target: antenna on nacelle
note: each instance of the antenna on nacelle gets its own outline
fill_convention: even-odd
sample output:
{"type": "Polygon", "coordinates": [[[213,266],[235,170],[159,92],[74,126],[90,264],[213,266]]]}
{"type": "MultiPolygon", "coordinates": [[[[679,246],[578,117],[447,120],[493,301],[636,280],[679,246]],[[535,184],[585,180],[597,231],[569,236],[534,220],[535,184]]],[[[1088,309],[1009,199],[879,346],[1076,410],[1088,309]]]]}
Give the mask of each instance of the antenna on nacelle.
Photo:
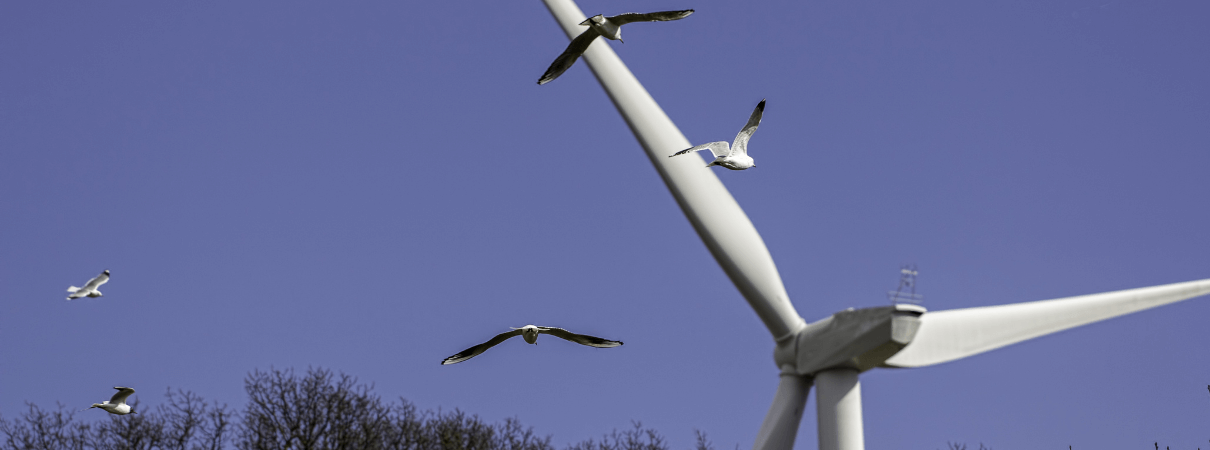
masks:
{"type": "Polygon", "coordinates": [[[921,303],[923,299],[923,295],[915,293],[916,283],[916,278],[919,273],[915,264],[906,264],[901,267],[899,284],[896,290],[887,292],[888,299],[894,304],[904,303],[915,304],[921,303]]]}

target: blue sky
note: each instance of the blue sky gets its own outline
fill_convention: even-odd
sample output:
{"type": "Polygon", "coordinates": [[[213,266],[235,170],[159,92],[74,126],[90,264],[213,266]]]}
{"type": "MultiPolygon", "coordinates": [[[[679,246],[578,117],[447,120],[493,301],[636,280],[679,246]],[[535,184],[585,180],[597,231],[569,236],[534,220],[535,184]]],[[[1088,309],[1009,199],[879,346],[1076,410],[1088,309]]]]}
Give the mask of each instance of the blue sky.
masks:
{"type": "MultiPolygon", "coordinates": [[[[568,41],[539,0],[499,2],[238,2],[0,3],[0,302],[0,414],[13,418],[28,402],[82,406],[107,398],[113,385],[134,386],[144,407],[160,403],[170,387],[242,407],[244,374],[256,369],[322,366],[358,376],[386,398],[407,397],[423,408],[460,408],[493,421],[514,416],[560,445],[590,438],[638,420],[665,433],[675,448],[689,448],[699,427],[722,449],[750,447],[778,382],[769,335],[704,248],[583,61],[548,86],[534,83],[568,41]],[[512,341],[468,362],[442,367],[439,360],[502,331],[533,322],[625,341],[624,347],[599,351],[548,338],[535,347],[512,341]],[[114,273],[103,298],[66,302],[64,289],[107,269],[114,273]]],[[[678,22],[630,25],[614,48],[691,142],[731,140],[758,100],[768,98],[764,119],[749,148],[760,167],[740,173],[715,169],[764,237],[797,309],[809,323],[846,308],[884,305],[901,263],[917,263],[926,307],[936,310],[1037,300],[1210,278],[1210,82],[1209,4],[1194,1],[658,2],[584,0],[580,5],[588,14],[695,8],[696,14],[678,22]]],[[[1180,449],[1207,445],[1210,299],[1202,298],[1076,329],[933,368],[867,371],[862,378],[868,448],[939,448],[951,440],[1013,448],[1149,448],[1154,441],[1180,449]]],[[[816,447],[813,393],[796,446],[816,447]]]]}

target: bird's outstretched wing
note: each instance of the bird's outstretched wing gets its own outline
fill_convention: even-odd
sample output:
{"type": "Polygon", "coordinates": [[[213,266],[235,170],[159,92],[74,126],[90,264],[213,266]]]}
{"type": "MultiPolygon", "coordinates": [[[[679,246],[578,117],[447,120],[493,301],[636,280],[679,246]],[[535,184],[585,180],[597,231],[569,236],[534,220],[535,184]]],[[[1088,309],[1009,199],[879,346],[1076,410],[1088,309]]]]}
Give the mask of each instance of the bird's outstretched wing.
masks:
{"type": "Polygon", "coordinates": [[[458,363],[474,357],[484,352],[488,349],[508,339],[522,334],[522,330],[518,329],[499,334],[483,344],[476,345],[443,360],[441,364],[446,365],[458,363]]]}
{"type": "Polygon", "coordinates": [[[115,387],[113,388],[119,391],[113,395],[108,403],[117,404],[124,404],[126,400],[131,394],[135,393],[134,389],[127,387],[115,387]]]}
{"type": "Polygon", "coordinates": [[[539,80],[537,84],[542,85],[554,80],[571,67],[574,63],[587,49],[590,45],[600,34],[594,29],[590,27],[570,42],[565,51],[555,59],[539,80]]]}
{"type": "Polygon", "coordinates": [[[668,157],[672,157],[702,150],[709,149],[714,156],[716,157],[726,156],[730,154],[730,150],[727,142],[723,141],[716,141],[682,150],[668,157]]]}
{"type": "Polygon", "coordinates": [[[633,22],[652,21],[669,21],[682,19],[692,14],[695,10],[670,11],[666,11],[647,13],[627,13],[609,17],[606,19],[618,26],[633,22]]]}
{"type": "Polygon", "coordinates": [[[591,336],[573,333],[563,329],[554,327],[539,327],[539,333],[547,334],[580,344],[600,348],[613,348],[624,344],[620,341],[614,341],[591,336]]]}
{"type": "Polygon", "coordinates": [[[110,277],[107,269],[106,271],[88,281],[88,282],[81,290],[89,291],[97,289],[101,285],[105,284],[109,279],[110,277]]]}
{"type": "Polygon", "coordinates": [[[744,127],[737,135],[732,146],[732,151],[747,155],[746,146],[749,140],[756,130],[760,123],[765,105],[765,100],[763,99],[756,107],[752,113],[747,123],[744,127]]]}

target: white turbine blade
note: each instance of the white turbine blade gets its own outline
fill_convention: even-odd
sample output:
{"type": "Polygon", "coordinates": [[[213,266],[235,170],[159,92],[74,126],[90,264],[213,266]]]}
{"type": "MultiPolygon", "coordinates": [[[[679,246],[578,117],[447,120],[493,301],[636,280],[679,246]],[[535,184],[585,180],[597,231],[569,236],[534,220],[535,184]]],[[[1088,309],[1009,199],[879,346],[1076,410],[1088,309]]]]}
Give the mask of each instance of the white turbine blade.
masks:
{"type": "Polygon", "coordinates": [[[801,376],[790,373],[782,373],[773,403],[762,424],[752,450],[792,450],[793,446],[802,417],[809,392],[812,385],[812,378],[805,376],[801,376]]]}
{"type": "MultiPolygon", "coordinates": [[[[765,245],[752,223],[714,173],[703,168],[699,158],[667,158],[674,153],[692,146],[608,45],[594,45],[584,52],[584,59],[629,126],[686,216],[711,253],[772,334],[776,341],[785,338],[806,325],[789,300],[779,274],[765,245]]],[[[586,17],[572,0],[543,0],[570,39],[584,31],[580,24],[586,17]]]]}
{"type": "Polygon", "coordinates": [[[920,326],[913,340],[902,350],[887,360],[884,365],[892,367],[920,367],[952,361],[1052,333],[1180,301],[1210,293],[1210,279],[1050,300],[995,306],[928,312],[920,317],[920,326]]]}

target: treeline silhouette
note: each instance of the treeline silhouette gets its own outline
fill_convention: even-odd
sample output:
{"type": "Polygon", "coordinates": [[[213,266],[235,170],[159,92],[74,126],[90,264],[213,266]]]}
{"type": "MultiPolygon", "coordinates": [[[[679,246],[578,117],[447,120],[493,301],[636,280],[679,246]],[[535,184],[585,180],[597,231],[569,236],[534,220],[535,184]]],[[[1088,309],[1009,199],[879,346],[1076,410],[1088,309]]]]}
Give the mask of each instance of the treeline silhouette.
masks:
{"type": "MultiPolygon", "coordinates": [[[[27,402],[28,411],[10,420],[0,416],[0,432],[3,436],[2,449],[40,450],[45,449],[219,450],[232,448],[243,450],[387,450],[555,450],[550,436],[536,436],[530,427],[524,427],[515,419],[507,419],[494,425],[456,409],[452,411],[420,411],[406,399],[388,403],[355,378],[316,367],[299,376],[292,370],[253,371],[244,379],[248,400],[243,412],[207,400],[187,390],[167,391],[167,402],[145,412],[134,404],[137,414],[121,416],[109,415],[105,420],[87,423],[74,417],[78,410],[58,403],[57,408],[49,411],[27,402]]],[[[599,440],[588,440],[566,446],[566,450],[670,450],[662,435],[636,422],[631,430],[614,430],[599,440]]],[[[714,450],[704,433],[697,431],[696,450],[714,450]]]]}

